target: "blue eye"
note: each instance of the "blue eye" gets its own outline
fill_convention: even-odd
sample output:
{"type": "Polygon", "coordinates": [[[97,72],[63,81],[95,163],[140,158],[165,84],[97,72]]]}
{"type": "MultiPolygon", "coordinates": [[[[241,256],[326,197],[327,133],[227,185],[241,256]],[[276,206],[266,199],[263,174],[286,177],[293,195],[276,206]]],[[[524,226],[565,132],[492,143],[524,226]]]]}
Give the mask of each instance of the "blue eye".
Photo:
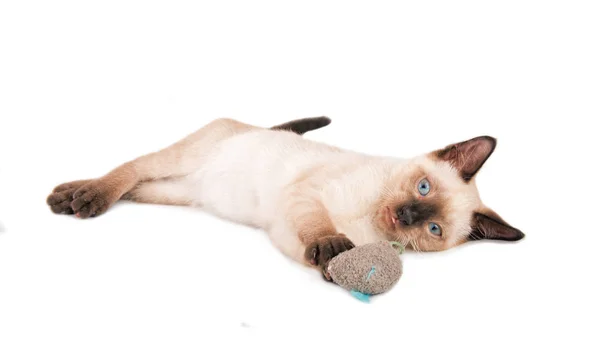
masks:
{"type": "Polygon", "coordinates": [[[441,235],[441,230],[440,226],[435,223],[431,222],[429,224],[429,231],[433,234],[437,236],[441,235]]]}
{"type": "Polygon", "coordinates": [[[419,193],[423,196],[426,196],[430,191],[430,184],[428,180],[426,179],[424,179],[420,181],[418,185],[418,189],[419,193]]]}

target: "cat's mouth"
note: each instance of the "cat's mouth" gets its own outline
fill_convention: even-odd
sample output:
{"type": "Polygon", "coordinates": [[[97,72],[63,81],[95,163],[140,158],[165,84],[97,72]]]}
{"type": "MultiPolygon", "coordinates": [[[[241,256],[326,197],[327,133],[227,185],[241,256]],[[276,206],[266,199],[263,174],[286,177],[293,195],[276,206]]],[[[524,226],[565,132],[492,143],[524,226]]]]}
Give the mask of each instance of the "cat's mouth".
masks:
{"type": "Polygon", "coordinates": [[[389,206],[387,206],[386,209],[385,217],[386,223],[387,224],[394,230],[396,229],[399,224],[399,221],[395,214],[389,206]]]}

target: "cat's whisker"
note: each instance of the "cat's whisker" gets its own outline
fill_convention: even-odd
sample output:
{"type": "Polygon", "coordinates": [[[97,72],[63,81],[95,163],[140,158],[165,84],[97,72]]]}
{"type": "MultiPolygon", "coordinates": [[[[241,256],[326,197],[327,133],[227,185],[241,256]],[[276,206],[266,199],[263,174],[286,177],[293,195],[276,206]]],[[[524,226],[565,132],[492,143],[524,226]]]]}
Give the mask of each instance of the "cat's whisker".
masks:
{"type": "Polygon", "coordinates": [[[421,253],[421,250],[416,241],[417,240],[410,240],[410,244],[413,248],[413,249],[419,253],[421,253]]]}
{"type": "Polygon", "coordinates": [[[397,239],[396,237],[396,242],[400,242],[402,244],[403,248],[406,248],[409,243],[409,242],[408,238],[406,238],[401,235],[399,235],[397,239]]]}

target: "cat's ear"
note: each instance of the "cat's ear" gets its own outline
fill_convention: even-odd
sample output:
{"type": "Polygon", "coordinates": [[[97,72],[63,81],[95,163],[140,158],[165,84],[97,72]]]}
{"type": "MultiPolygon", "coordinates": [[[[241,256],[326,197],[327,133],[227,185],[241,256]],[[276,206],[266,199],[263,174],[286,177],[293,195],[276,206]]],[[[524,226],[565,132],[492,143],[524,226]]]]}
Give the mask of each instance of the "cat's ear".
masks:
{"type": "Polygon", "coordinates": [[[484,239],[510,241],[517,241],[525,237],[525,234],[518,229],[513,227],[507,223],[496,213],[490,210],[487,210],[482,212],[474,212],[472,219],[472,230],[468,238],[470,240],[479,240],[484,239]]]}
{"type": "Polygon", "coordinates": [[[465,182],[469,182],[475,175],[487,160],[493,152],[496,146],[496,139],[489,136],[481,136],[462,142],[450,145],[440,150],[433,152],[433,156],[439,160],[446,161],[450,163],[453,167],[457,169],[465,182]]]}

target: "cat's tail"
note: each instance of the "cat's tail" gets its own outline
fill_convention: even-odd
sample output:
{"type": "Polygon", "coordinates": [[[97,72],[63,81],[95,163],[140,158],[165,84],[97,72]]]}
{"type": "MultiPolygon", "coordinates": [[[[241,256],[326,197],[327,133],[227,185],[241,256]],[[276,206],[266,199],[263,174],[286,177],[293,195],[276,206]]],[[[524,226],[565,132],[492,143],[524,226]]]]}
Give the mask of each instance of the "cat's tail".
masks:
{"type": "Polygon", "coordinates": [[[278,125],[272,127],[269,129],[276,130],[280,130],[291,131],[301,135],[307,132],[321,128],[325,127],[331,123],[331,119],[325,116],[321,116],[319,117],[315,117],[298,119],[294,120],[278,125]]]}

